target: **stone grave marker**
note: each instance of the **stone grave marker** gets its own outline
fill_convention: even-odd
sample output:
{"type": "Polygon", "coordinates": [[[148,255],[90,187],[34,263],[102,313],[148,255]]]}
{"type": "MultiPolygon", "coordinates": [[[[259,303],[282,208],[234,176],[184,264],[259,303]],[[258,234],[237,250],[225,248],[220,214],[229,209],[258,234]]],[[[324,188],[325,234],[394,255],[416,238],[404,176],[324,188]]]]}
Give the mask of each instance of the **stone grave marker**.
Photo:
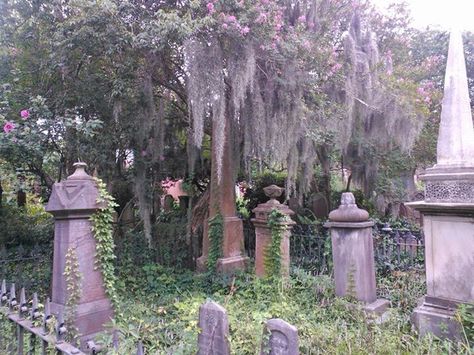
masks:
{"type": "Polygon", "coordinates": [[[216,303],[211,301],[208,301],[200,307],[199,316],[199,327],[201,331],[198,337],[198,355],[226,355],[230,354],[230,347],[228,339],[229,333],[229,326],[227,312],[223,307],[216,303]]]}
{"type": "Polygon", "coordinates": [[[261,355],[299,355],[299,341],[297,328],[281,319],[271,319],[266,322],[264,332],[267,336],[262,343],[261,350],[261,355]]]}

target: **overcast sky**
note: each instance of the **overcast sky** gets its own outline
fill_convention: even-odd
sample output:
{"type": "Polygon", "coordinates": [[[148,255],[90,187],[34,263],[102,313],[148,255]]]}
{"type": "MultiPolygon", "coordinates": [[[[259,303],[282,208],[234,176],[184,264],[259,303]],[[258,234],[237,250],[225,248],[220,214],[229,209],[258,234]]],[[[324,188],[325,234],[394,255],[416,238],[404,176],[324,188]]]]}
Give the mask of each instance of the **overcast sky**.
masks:
{"type": "MultiPolygon", "coordinates": [[[[411,9],[412,16],[415,26],[419,27],[434,26],[438,26],[444,29],[448,29],[455,25],[459,26],[463,30],[474,31],[474,0],[405,0],[411,9]]],[[[386,7],[389,3],[400,2],[404,0],[369,0],[373,3],[382,8],[386,7]]]]}

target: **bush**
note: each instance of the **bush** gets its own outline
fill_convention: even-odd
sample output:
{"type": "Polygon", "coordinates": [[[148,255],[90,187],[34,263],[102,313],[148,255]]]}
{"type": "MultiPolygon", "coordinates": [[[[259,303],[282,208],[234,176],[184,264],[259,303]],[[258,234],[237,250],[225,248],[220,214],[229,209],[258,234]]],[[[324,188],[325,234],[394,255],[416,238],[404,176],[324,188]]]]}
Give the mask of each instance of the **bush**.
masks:
{"type": "Polygon", "coordinates": [[[20,208],[10,204],[3,204],[0,208],[0,246],[4,245],[8,248],[22,245],[25,247],[31,247],[37,244],[46,244],[52,241],[54,234],[54,225],[52,216],[44,210],[44,208],[40,203],[29,205],[25,208],[20,208]]]}

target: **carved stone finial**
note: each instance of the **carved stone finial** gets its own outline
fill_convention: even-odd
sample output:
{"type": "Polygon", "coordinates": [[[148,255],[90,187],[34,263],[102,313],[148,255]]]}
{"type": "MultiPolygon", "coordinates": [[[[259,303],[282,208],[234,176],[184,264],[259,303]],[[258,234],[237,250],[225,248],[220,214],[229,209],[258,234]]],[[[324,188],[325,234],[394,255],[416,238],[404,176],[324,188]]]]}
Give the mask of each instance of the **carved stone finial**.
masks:
{"type": "Polygon", "coordinates": [[[85,169],[87,166],[87,164],[83,162],[78,162],[73,164],[73,167],[75,167],[75,172],[66,179],[69,180],[89,180],[93,179],[91,176],[86,173],[85,169]]]}
{"type": "Polygon", "coordinates": [[[338,209],[332,211],[329,215],[329,220],[333,222],[363,222],[367,221],[369,217],[369,213],[366,211],[357,207],[354,195],[350,192],[342,193],[341,200],[341,204],[338,209]]]}
{"type": "Polygon", "coordinates": [[[285,189],[273,184],[264,188],[263,188],[265,195],[271,199],[276,199],[280,197],[284,191],[285,189]]]}

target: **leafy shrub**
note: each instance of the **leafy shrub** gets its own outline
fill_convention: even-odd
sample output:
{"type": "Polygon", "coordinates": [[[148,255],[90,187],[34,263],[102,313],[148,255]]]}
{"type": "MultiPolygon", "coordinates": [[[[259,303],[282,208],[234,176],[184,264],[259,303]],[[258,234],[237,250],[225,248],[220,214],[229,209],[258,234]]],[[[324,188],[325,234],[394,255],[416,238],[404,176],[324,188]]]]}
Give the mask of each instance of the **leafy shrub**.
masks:
{"type": "Polygon", "coordinates": [[[43,206],[40,204],[31,205],[26,208],[20,208],[10,204],[3,204],[0,208],[0,245],[4,245],[7,247],[12,247],[22,245],[26,247],[38,244],[48,244],[53,238],[53,219],[51,215],[45,211],[43,206]]]}

